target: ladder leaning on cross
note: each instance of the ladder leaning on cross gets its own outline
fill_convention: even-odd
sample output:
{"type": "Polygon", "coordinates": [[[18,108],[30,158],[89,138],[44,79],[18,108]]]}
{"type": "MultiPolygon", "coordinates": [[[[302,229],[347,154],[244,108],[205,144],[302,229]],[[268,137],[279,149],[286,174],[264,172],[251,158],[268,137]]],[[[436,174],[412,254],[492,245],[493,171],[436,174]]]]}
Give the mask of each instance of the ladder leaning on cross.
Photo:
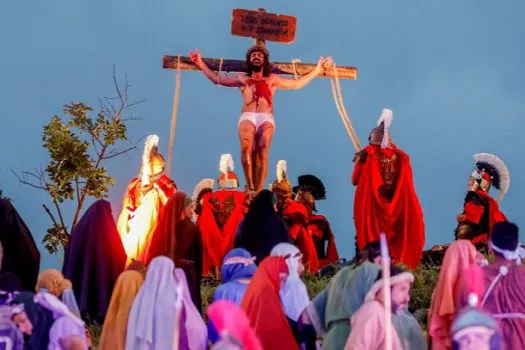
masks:
{"type": "MultiPolygon", "coordinates": [[[[234,9],[231,30],[232,35],[254,38],[256,45],[265,47],[265,41],[269,41],[289,44],[295,40],[296,17],[267,13],[263,8],[256,11],[240,9],[234,9]]],[[[355,148],[359,151],[361,147],[343,102],[339,79],[357,80],[357,67],[339,66],[334,65],[326,68],[318,77],[331,79],[331,87],[335,103],[346,130],[355,148]]],[[[199,67],[194,64],[189,57],[164,55],[163,60],[163,69],[176,69],[175,90],[170,132],[170,139],[168,152],[167,175],[169,176],[172,158],[173,143],[176,127],[177,114],[180,92],[180,71],[200,71],[199,67]]],[[[204,61],[212,71],[223,73],[247,73],[247,67],[244,60],[229,59],[203,58],[204,61]]],[[[300,76],[312,71],[316,65],[302,63],[298,60],[294,60],[290,63],[284,62],[272,62],[272,74],[300,76]]]]}

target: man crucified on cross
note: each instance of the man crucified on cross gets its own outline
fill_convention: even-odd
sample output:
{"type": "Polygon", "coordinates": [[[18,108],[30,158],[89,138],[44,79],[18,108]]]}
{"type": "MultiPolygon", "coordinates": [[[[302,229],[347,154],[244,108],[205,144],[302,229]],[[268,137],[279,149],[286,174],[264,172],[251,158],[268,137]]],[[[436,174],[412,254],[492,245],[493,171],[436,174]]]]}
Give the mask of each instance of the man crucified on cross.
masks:
{"type": "Polygon", "coordinates": [[[332,57],[325,58],[321,57],[313,70],[295,80],[281,77],[277,74],[273,74],[268,51],[265,47],[256,45],[248,50],[246,56],[247,73],[227,76],[223,76],[209,68],[202,58],[199,50],[189,52],[192,62],[198,66],[209,80],[216,84],[227,87],[236,87],[240,89],[243,99],[242,112],[238,124],[238,131],[241,148],[241,158],[248,192],[258,192],[262,190],[267,176],[267,167],[269,151],[275,127],[273,112],[273,95],[277,89],[301,89],[309,83],[327,67],[333,63],[332,57]]]}

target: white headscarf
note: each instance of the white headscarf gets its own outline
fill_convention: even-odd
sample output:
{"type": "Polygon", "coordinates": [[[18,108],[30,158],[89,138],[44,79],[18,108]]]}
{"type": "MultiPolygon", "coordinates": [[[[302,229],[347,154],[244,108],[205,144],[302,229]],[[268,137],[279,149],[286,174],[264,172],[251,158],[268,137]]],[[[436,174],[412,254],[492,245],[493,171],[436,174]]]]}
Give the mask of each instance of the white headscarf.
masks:
{"type": "Polygon", "coordinates": [[[288,317],[294,321],[298,320],[301,314],[310,302],[306,286],[298,274],[298,266],[302,255],[297,247],[288,243],[278,243],[272,250],[270,256],[291,256],[286,259],[289,271],[289,275],[284,285],[279,292],[285,313],[288,317]]]}

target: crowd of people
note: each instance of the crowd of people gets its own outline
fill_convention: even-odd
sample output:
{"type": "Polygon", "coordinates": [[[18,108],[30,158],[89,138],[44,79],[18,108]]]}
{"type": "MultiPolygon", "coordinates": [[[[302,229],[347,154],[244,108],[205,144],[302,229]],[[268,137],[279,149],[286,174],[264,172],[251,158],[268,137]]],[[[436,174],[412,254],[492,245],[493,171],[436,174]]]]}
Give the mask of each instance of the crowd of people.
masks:
{"type": "Polygon", "coordinates": [[[506,165],[496,156],[484,153],[475,155],[476,164],[469,181],[462,213],[457,216],[456,239],[449,245],[438,248],[445,253],[424,329],[409,311],[413,272],[421,263],[425,240],[423,212],[414,187],[409,156],[394,144],[389,133],[393,112],[385,108],[369,137],[368,144],[355,155],[352,184],[357,187],[354,203],[356,257],[351,264],[341,264],[335,238],[327,218],[317,212],[316,202],[326,198],[325,186],[318,177],[308,174],[300,176],[295,187],[288,181],[286,160],[277,163],[276,178],[268,189],[262,189],[267,175],[266,162],[274,124],[271,98],[276,88],[301,88],[332,61],[321,58],[314,72],[295,81],[278,78],[269,72],[268,50],[256,46],[247,52],[247,63],[260,78],[230,77],[225,80],[208,69],[197,51],[191,57],[213,82],[240,87],[247,104],[239,123],[243,165],[247,186],[242,192],[231,154],[221,155],[218,180],[207,178],[198,183],[191,196],[180,190],[164,171],[164,158],[158,151],[158,135],[147,137],[140,173],[128,183],[117,221],[108,200],[96,200],[73,228],[67,244],[62,271],[51,269],[40,272],[40,255],[32,235],[11,202],[0,198],[0,241],[2,249],[0,276],[0,346],[4,349],[88,349],[96,343],[103,350],[176,349],[255,350],[302,349],[355,350],[394,349],[437,349],[480,350],[520,349],[525,347],[525,269],[520,263],[523,256],[518,227],[509,221],[489,193],[491,187],[498,189],[502,198],[511,183],[506,165]],[[328,285],[317,295],[310,295],[302,278],[305,273],[325,275],[327,270],[334,272],[328,285]],[[209,306],[203,309],[201,280],[212,276],[220,281],[209,306]],[[100,340],[87,330],[89,324],[102,324],[100,340]],[[258,108],[260,100],[266,101],[263,113],[258,108]],[[488,251],[490,263],[480,252],[488,251]]]}
{"type": "Polygon", "coordinates": [[[62,272],[52,269],[35,274],[40,258],[31,234],[10,202],[2,199],[1,239],[3,248],[2,269],[0,276],[0,342],[8,349],[88,349],[94,341],[86,330],[86,323],[96,321],[103,326],[98,348],[105,349],[253,349],[383,349],[388,342],[395,349],[497,349],[520,349],[525,343],[525,303],[522,296],[525,291],[525,269],[520,265],[522,256],[518,227],[508,221],[494,224],[488,244],[490,264],[470,240],[457,239],[448,246],[429,310],[426,334],[408,310],[414,274],[395,265],[389,267],[391,319],[386,319],[382,256],[379,242],[372,242],[363,249],[354,264],[341,268],[318,295],[309,295],[301,276],[307,269],[305,256],[292,239],[286,223],[279,214],[279,197],[274,191],[262,190],[249,204],[231,249],[223,256],[218,274],[221,282],[214,292],[211,305],[202,311],[200,284],[203,253],[199,229],[193,212],[196,202],[181,191],[176,191],[167,201],[161,218],[144,254],[146,261],[129,261],[109,203],[104,200],[96,201],[86,212],[72,233],[66,253],[62,272]],[[393,330],[388,338],[386,328],[393,330]]]}

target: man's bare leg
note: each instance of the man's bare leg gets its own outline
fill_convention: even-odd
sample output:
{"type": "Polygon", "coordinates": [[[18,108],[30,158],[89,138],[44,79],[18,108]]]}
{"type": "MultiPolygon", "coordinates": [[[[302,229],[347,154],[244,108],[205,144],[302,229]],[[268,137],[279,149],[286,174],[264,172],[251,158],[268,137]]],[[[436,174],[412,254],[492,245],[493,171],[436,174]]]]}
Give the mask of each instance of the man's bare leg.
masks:
{"type": "Polygon", "coordinates": [[[260,128],[257,136],[256,151],[257,155],[256,158],[255,169],[257,181],[255,185],[256,192],[260,192],[264,188],[264,184],[267,177],[268,169],[268,164],[269,152],[273,136],[274,130],[274,125],[266,121],[260,128]]]}
{"type": "Polygon", "coordinates": [[[253,165],[252,152],[256,129],[255,125],[248,120],[243,120],[239,125],[238,129],[239,137],[241,148],[241,159],[245,176],[246,184],[249,190],[254,190],[255,188],[253,177],[253,165]]]}

